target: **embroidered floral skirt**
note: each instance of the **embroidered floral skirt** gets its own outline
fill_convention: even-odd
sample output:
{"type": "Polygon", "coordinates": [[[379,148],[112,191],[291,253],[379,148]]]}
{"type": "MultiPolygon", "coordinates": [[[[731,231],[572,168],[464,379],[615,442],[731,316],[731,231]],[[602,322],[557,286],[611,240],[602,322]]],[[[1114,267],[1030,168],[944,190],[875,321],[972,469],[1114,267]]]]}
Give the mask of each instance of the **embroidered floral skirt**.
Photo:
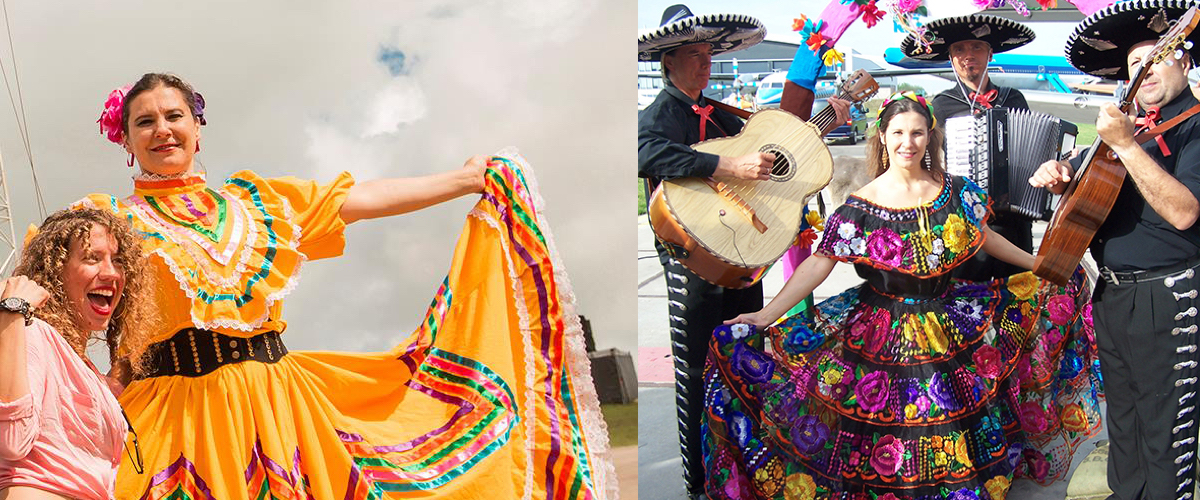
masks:
{"type": "Polygon", "coordinates": [[[416,331],[389,353],[291,352],[276,364],[249,362],[227,365],[203,377],[157,377],[132,383],[121,399],[140,438],[146,473],[137,474],[126,457],[120,467],[116,497],[123,499],[296,499],[463,498],[602,499],[615,497],[615,474],[607,454],[608,440],[593,385],[572,293],[539,210],[540,200],[526,166],[515,153],[512,158],[495,158],[487,175],[487,190],[467,219],[448,276],[416,331]]]}
{"type": "Polygon", "coordinates": [[[1029,272],[989,283],[951,282],[943,294],[926,300],[904,300],[877,292],[868,285],[853,288],[818,305],[816,320],[804,315],[793,316],[762,333],[746,325],[723,326],[716,330],[705,371],[707,488],[710,498],[735,500],[761,498],[894,500],[899,499],[1004,499],[1014,477],[1028,477],[1045,484],[1065,476],[1076,446],[1100,430],[1098,366],[1083,273],[1078,270],[1066,289],[1044,285],[1029,272]]]}

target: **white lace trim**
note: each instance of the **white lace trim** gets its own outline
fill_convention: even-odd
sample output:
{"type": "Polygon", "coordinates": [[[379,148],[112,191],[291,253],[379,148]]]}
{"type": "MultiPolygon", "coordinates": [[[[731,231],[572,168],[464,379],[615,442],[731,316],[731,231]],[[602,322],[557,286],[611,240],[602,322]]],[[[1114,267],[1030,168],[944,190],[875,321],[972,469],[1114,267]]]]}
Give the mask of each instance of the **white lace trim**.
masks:
{"type": "MultiPolygon", "coordinates": [[[[586,440],[588,454],[594,459],[591,471],[596,483],[598,499],[602,500],[618,498],[619,490],[615,468],[612,459],[607,425],[603,417],[591,372],[591,364],[586,352],[582,327],[576,309],[576,299],[561,258],[555,245],[550,226],[543,213],[544,205],[533,170],[515,147],[509,146],[499,151],[496,155],[508,158],[518,164],[526,182],[532,203],[533,215],[544,237],[549,254],[565,322],[565,353],[575,395],[580,411],[579,418],[586,440]]],[[[522,315],[522,327],[527,346],[527,357],[532,350],[526,317],[522,315]]],[[[527,359],[527,369],[532,365],[532,359],[527,359]]],[[[518,304],[520,313],[524,305],[518,304]]],[[[533,370],[528,370],[527,374],[531,375],[533,370]]],[[[510,261],[510,274],[513,269],[510,261]]]]}
{"type": "Polygon", "coordinates": [[[140,170],[139,173],[131,177],[133,181],[160,181],[191,178],[197,177],[202,179],[206,179],[206,173],[202,171],[191,171],[178,174],[174,174],[166,175],[143,171],[140,170]]]}

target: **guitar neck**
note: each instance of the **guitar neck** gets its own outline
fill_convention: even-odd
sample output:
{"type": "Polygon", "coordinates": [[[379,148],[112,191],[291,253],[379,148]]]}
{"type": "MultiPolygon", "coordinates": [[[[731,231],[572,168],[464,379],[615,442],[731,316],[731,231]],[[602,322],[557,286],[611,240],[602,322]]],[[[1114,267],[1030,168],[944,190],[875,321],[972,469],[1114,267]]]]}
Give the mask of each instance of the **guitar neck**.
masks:
{"type": "MultiPolygon", "coordinates": [[[[823,131],[836,120],[836,114],[834,109],[831,105],[827,105],[821,112],[811,118],[810,122],[814,124],[819,130],[823,131]]],[[[840,99],[854,102],[844,91],[835,96],[840,99]]]]}

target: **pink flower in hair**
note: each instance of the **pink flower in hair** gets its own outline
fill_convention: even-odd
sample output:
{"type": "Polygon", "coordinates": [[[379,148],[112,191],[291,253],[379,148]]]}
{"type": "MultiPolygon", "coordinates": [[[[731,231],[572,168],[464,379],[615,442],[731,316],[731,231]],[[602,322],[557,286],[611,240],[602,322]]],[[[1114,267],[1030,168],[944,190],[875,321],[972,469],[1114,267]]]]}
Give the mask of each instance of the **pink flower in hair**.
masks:
{"type": "Polygon", "coordinates": [[[97,121],[100,125],[100,131],[102,135],[106,136],[109,141],[119,145],[123,144],[124,138],[124,134],[121,123],[123,103],[126,94],[131,89],[132,85],[126,85],[111,92],[105,102],[103,111],[100,117],[97,121]]]}

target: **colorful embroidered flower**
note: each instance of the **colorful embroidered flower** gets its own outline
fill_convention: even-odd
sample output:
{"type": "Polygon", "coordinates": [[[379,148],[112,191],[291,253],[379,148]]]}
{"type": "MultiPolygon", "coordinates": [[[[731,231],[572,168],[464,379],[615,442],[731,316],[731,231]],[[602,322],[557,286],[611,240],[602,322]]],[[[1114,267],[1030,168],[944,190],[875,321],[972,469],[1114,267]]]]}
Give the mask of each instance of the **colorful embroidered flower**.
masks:
{"type": "Polygon", "coordinates": [[[763,383],[769,381],[774,371],[774,361],[756,349],[746,347],[745,344],[740,343],[735,345],[731,361],[733,373],[742,378],[749,383],[763,383]]]}
{"type": "Polygon", "coordinates": [[[1020,405],[1019,410],[1019,415],[1022,427],[1026,432],[1035,435],[1045,433],[1048,429],[1049,423],[1044,410],[1037,402],[1025,402],[1020,405]]]}
{"type": "Polygon", "coordinates": [[[1075,312],[1075,305],[1073,299],[1066,295],[1055,295],[1049,299],[1046,306],[1051,322],[1056,325],[1064,325],[1072,318],[1075,312]]]}
{"type": "Polygon", "coordinates": [[[980,500],[974,489],[962,488],[951,493],[947,500],[980,500]]]}
{"type": "Polygon", "coordinates": [[[1002,354],[1000,350],[990,345],[983,345],[973,353],[972,358],[976,364],[977,372],[980,376],[990,379],[994,379],[1000,375],[1002,368],[1002,354]]]}
{"type": "Polygon", "coordinates": [[[972,207],[973,213],[975,220],[979,221],[984,219],[987,214],[987,209],[985,205],[981,204],[977,204],[972,207]]]}
{"type": "Polygon", "coordinates": [[[796,422],[791,433],[793,442],[800,451],[806,455],[812,455],[821,451],[830,436],[830,428],[815,415],[806,415],[799,418],[796,422]]]}
{"type": "Polygon", "coordinates": [[[1069,432],[1080,433],[1084,432],[1088,429],[1089,425],[1088,419],[1085,411],[1077,404],[1072,403],[1065,406],[1061,412],[1061,420],[1063,428],[1069,432]]]}
{"type": "Polygon", "coordinates": [[[1092,304],[1088,303],[1083,309],[1081,315],[1084,321],[1084,323],[1089,330],[1094,329],[1092,304]]]}
{"type": "Polygon", "coordinates": [[[977,299],[966,301],[960,298],[956,300],[952,308],[953,311],[974,321],[977,322],[983,318],[983,307],[977,299]]]}
{"type": "Polygon", "coordinates": [[[1016,375],[1019,383],[1023,383],[1032,380],[1032,369],[1028,357],[1023,356],[1018,363],[1014,372],[1016,375]]]}
{"type": "Polygon", "coordinates": [[[825,339],[825,335],[819,330],[814,330],[803,324],[797,324],[788,330],[784,342],[784,349],[789,353],[795,355],[809,352],[815,349],[824,343],[825,339]]]}
{"type": "Polygon", "coordinates": [[[100,126],[100,131],[109,141],[119,145],[123,144],[124,140],[124,133],[122,129],[121,117],[122,113],[123,101],[126,94],[132,87],[132,85],[128,85],[113,90],[109,95],[104,104],[104,109],[100,117],[97,121],[100,126]]]}
{"type": "Polygon", "coordinates": [[[935,270],[939,267],[940,263],[940,258],[938,254],[931,253],[926,256],[927,265],[930,270],[935,270]]]}
{"type": "Polygon", "coordinates": [[[985,487],[993,500],[1005,500],[1011,484],[1010,480],[1006,476],[998,475],[985,483],[985,487]]]}
{"type": "Polygon", "coordinates": [[[1076,377],[1082,370],[1084,365],[1083,361],[1078,355],[1074,349],[1066,349],[1063,353],[1059,374],[1059,379],[1071,379],[1076,377]]]}
{"type": "Polygon", "coordinates": [[[935,374],[931,376],[928,393],[933,400],[935,404],[944,409],[950,411],[957,410],[959,407],[949,389],[948,384],[944,382],[940,374],[935,374]]]}
{"type": "Polygon", "coordinates": [[[1029,466],[1029,472],[1034,479],[1039,482],[1043,482],[1047,478],[1049,471],[1049,463],[1043,453],[1035,449],[1026,449],[1024,452],[1024,457],[1029,466]]]}
{"type": "Polygon", "coordinates": [[[918,418],[919,412],[918,408],[915,404],[912,403],[905,405],[904,410],[905,419],[910,420],[914,420],[918,418]]]}
{"type": "Polygon", "coordinates": [[[843,401],[849,397],[850,393],[850,387],[844,379],[842,383],[831,386],[828,395],[833,401],[843,401]]]}
{"type": "Polygon", "coordinates": [[[847,336],[847,341],[855,341],[864,339],[869,332],[869,328],[871,327],[871,323],[869,319],[860,317],[852,321],[849,329],[849,333],[847,336]]]}
{"type": "Polygon", "coordinates": [[[1037,0],[1038,3],[1044,12],[1045,10],[1057,8],[1057,0],[1037,0]]]}
{"type": "Polygon", "coordinates": [[[734,410],[730,415],[728,432],[736,441],[740,447],[745,448],[751,439],[751,421],[742,413],[734,410]]]}
{"type": "Polygon", "coordinates": [[[880,475],[887,476],[895,475],[901,469],[905,448],[903,443],[893,435],[890,434],[882,436],[875,444],[869,463],[880,475]]]}
{"type": "Polygon", "coordinates": [[[826,384],[833,385],[839,384],[843,379],[843,371],[836,369],[830,369],[823,372],[822,376],[823,380],[826,384]]]}
{"type": "Polygon", "coordinates": [[[865,255],[867,248],[867,244],[865,239],[860,237],[855,237],[850,242],[850,248],[852,252],[856,255],[865,255]]]}
{"type": "Polygon", "coordinates": [[[901,253],[903,241],[899,234],[892,230],[887,228],[881,228],[872,232],[868,237],[867,242],[868,254],[872,259],[893,267],[900,265],[901,261],[901,253]]]}
{"type": "Polygon", "coordinates": [[[719,325],[713,330],[713,335],[719,345],[726,345],[735,342],[736,340],[732,327],[737,325],[719,325]]]}
{"type": "Polygon", "coordinates": [[[1026,272],[1010,277],[1007,283],[1008,290],[1019,300],[1029,300],[1037,290],[1039,284],[1036,277],[1030,272],[1026,272]]]}
{"type": "Polygon", "coordinates": [[[964,221],[956,214],[950,214],[943,226],[943,230],[942,237],[945,241],[945,245],[955,254],[961,254],[971,242],[972,237],[964,221]]]}
{"type": "Polygon", "coordinates": [[[1057,349],[1063,338],[1060,328],[1051,328],[1043,334],[1042,339],[1044,343],[1044,348],[1048,351],[1052,352],[1057,349]]]}
{"type": "Polygon", "coordinates": [[[931,244],[931,253],[941,256],[944,252],[945,248],[944,241],[940,238],[934,238],[931,244]]]}
{"type": "Polygon", "coordinates": [[[966,435],[964,434],[959,436],[955,443],[955,457],[958,462],[968,467],[973,467],[973,463],[970,457],[968,443],[966,435]]]}
{"type": "Polygon", "coordinates": [[[730,474],[729,478],[724,485],[724,493],[732,500],[748,500],[754,498],[749,481],[741,472],[739,467],[735,466],[730,468],[730,474]]]}
{"type": "Polygon", "coordinates": [[[917,398],[915,403],[919,411],[923,414],[927,413],[931,405],[931,399],[925,396],[920,396],[922,397],[917,398]]]}
{"type": "Polygon", "coordinates": [[[752,331],[753,325],[745,324],[734,324],[730,326],[731,334],[735,340],[740,340],[745,338],[749,336],[752,331]]]}
{"type": "Polygon", "coordinates": [[[845,240],[849,240],[857,234],[858,230],[854,223],[850,222],[844,222],[839,224],[837,229],[839,237],[845,240]]]}
{"type": "Polygon", "coordinates": [[[882,17],[887,13],[876,6],[876,0],[871,0],[862,6],[862,19],[868,28],[874,27],[882,17]]]}
{"type": "Polygon", "coordinates": [[[815,499],[816,489],[815,481],[810,475],[801,473],[794,473],[787,477],[785,485],[785,500],[811,500],[815,499]]]}
{"type": "Polygon", "coordinates": [[[850,255],[850,245],[845,241],[839,241],[834,244],[834,252],[835,256],[841,257],[845,257],[850,255]]]}
{"type": "Polygon", "coordinates": [[[859,406],[869,412],[877,412],[883,409],[886,403],[890,391],[888,374],[885,371],[879,370],[866,375],[859,381],[855,388],[855,392],[859,406]]]}
{"type": "Polygon", "coordinates": [[[869,326],[866,332],[866,336],[864,344],[865,351],[872,354],[877,354],[884,346],[887,340],[890,336],[891,319],[888,310],[878,309],[875,314],[871,316],[869,326]]]}

